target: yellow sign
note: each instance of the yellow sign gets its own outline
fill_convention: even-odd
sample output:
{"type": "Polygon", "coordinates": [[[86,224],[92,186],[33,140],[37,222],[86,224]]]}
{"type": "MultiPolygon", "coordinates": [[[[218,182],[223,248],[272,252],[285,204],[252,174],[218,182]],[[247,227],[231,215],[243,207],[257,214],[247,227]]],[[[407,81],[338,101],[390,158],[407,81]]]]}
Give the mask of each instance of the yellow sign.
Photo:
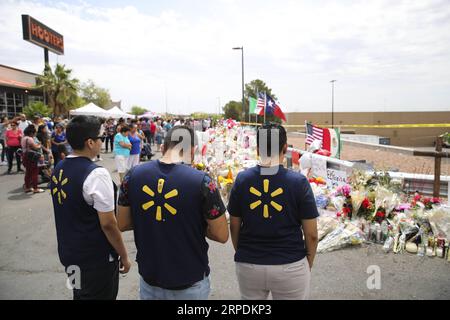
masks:
{"type": "MultiPolygon", "coordinates": [[[[156,212],[156,221],[162,221],[162,206],[165,208],[174,216],[178,211],[169,204],[165,202],[163,206],[157,205],[156,212]]],[[[176,188],[163,195],[165,200],[178,196],[178,192],[176,188]]],[[[155,197],[155,193],[149,186],[145,185],[142,187],[142,191],[148,195],[153,198],[155,197]]],[[[142,204],[142,210],[146,211],[155,205],[154,199],[142,204]]],[[[157,190],[158,194],[162,194],[164,186],[165,180],[160,178],[158,181],[157,190]]]]}
{"type": "MultiPolygon", "coordinates": [[[[272,200],[269,204],[279,212],[281,212],[283,208],[281,205],[276,202],[272,200]]],[[[263,183],[263,192],[265,193],[269,193],[269,180],[264,178],[263,183]]],[[[263,208],[263,217],[265,218],[269,218],[269,205],[264,203],[263,208]]],[[[283,193],[283,189],[281,188],[277,188],[276,190],[271,193],[270,192],[270,197],[273,198],[283,193]]],[[[258,197],[262,197],[262,192],[261,192],[254,187],[250,187],[249,191],[258,197]]],[[[253,210],[260,206],[262,203],[261,199],[256,201],[250,204],[250,209],[253,210]]]]}

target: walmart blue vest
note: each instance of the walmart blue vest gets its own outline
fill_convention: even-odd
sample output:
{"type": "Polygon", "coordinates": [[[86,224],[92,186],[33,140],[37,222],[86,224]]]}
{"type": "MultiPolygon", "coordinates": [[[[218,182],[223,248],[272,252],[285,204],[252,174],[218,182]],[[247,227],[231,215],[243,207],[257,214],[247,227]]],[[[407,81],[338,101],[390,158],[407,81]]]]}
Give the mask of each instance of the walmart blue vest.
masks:
{"type": "Polygon", "coordinates": [[[134,229],[134,236],[137,249],[137,261],[140,274],[148,284],[168,289],[173,289],[188,286],[203,279],[204,275],[209,275],[208,256],[207,257],[208,245],[205,239],[207,223],[202,213],[202,203],[201,184],[205,175],[204,173],[182,164],[165,164],[158,161],[151,161],[133,168],[130,177],[128,194],[131,207],[134,229]]]}
{"type": "Polygon", "coordinates": [[[58,251],[61,263],[66,267],[70,265],[77,265],[81,268],[87,268],[100,267],[109,263],[110,255],[117,260],[117,255],[102,230],[96,209],[85,202],[83,195],[83,184],[87,177],[94,169],[99,167],[89,159],[84,157],[77,157],[75,158],[67,158],[59,163],[55,168],[51,180],[51,192],[55,216],[58,246],[58,251]]]}

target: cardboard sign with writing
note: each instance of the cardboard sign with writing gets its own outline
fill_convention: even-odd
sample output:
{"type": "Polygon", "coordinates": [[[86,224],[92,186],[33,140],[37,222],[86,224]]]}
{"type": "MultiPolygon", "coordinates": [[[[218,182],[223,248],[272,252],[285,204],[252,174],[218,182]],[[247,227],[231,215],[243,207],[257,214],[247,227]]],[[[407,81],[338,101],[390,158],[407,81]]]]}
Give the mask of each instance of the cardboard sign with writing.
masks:
{"type": "Polygon", "coordinates": [[[347,184],[348,175],[347,175],[346,171],[334,169],[332,168],[328,168],[327,171],[327,185],[330,186],[334,187],[341,186],[347,184]]]}

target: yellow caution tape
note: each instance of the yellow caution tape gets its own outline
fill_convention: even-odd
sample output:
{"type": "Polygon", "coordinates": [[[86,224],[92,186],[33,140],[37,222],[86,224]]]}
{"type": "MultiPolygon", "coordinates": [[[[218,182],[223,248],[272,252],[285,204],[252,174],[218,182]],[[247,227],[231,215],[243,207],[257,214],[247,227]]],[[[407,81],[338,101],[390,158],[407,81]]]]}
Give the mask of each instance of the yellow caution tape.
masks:
{"type": "MultiPolygon", "coordinates": [[[[437,123],[433,124],[397,124],[375,125],[369,125],[359,124],[347,125],[343,124],[335,125],[335,127],[356,128],[450,128],[450,123],[437,123]]],[[[262,124],[258,123],[241,122],[241,124],[246,125],[259,126],[262,124]]],[[[283,125],[283,127],[305,127],[305,124],[297,125],[283,125]]],[[[329,125],[321,125],[315,124],[316,126],[321,127],[332,127],[329,125]]]]}

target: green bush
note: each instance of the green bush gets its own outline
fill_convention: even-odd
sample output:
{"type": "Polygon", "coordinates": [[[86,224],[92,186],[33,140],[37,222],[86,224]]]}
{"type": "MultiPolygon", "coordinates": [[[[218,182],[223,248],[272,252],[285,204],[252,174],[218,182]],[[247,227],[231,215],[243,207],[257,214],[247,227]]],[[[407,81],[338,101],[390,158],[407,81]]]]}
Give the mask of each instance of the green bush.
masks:
{"type": "Polygon", "coordinates": [[[51,108],[46,105],[42,102],[38,101],[32,103],[25,107],[23,111],[28,118],[32,118],[34,115],[38,114],[45,117],[49,116],[52,112],[51,108]]]}

